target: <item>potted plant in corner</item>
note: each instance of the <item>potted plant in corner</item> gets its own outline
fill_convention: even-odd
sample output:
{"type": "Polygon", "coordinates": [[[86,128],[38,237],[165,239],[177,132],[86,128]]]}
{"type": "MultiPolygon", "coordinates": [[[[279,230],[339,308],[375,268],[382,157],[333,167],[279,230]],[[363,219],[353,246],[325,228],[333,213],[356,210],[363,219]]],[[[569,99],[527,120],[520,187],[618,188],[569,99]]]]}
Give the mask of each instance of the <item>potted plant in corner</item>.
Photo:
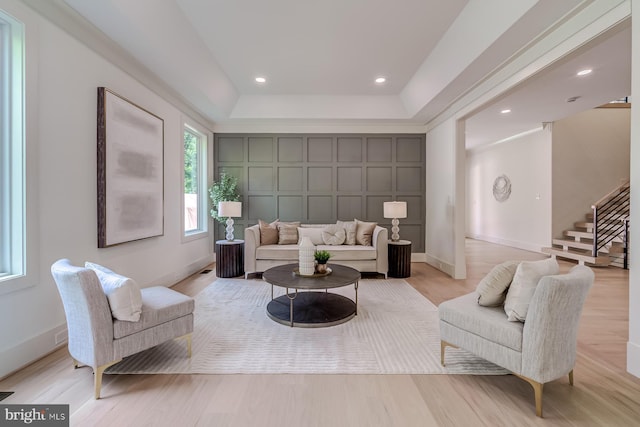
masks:
{"type": "Polygon", "coordinates": [[[316,268],[317,273],[323,274],[327,273],[327,262],[331,256],[330,252],[323,250],[316,250],[314,256],[317,263],[316,268]]]}
{"type": "Polygon", "coordinates": [[[225,224],[227,219],[226,217],[219,217],[218,208],[220,202],[230,201],[235,202],[240,201],[240,195],[237,188],[237,178],[224,172],[220,174],[220,180],[213,183],[209,188],[209,193],[212,204],[211,210],[210,212],[212,217],[220,223],[225,224]]]}

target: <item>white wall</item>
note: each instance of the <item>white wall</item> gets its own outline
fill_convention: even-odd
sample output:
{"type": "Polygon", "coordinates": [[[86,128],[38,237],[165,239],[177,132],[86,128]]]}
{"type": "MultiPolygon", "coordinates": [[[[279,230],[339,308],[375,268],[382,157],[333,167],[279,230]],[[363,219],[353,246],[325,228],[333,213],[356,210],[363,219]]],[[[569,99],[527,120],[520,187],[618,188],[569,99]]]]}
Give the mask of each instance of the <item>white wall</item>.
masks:
{"type": "Polygon", "coordinates": [[[445,272],[455,278],[465,278],[466,270],[464,262],[464,235],[458,227],[459,217],[464,218],[464,197],[459,188],[464,179],[464,171],[460,172],[457,167],[459,153],[457,141],[457,125],[455,120],[449,120],[428,131],[426,138],[426,216],[425,221],[426,227],[425,253],[427,263],[445,272]]]}
{"type": "Polygon", "coordinates": [[[561,237],[564,230],[573,228],[573,222],[585,220],[585,214],[590,212],[592,204],[629,178],[630,122],[630,108],[599,108],[585,111],[553,123],[552,163],[553,191],[552,237],[561,237]]]}
{"type": "Polygon", "coordinates": [[[27,137],[28,155],[27,174],[31,179],[26,192],[38,195],[30,207],[37,211],[35,220],[27,226],[39,230],[37,256],[28,260],[27,269],[32,272],[37,269],[36,280],[26,289],[0,295],[0,355],[0,378],[55,348],[54,335],[65,330],[65,319],[60,299],[50,273],[50,266],[55,260],[65,257],[78,264],[88,260],[103,264],[135,279],[143,286],[155,284],[170,285],[214,261],[210,236],[190,242],[181,242],[181,183],[182,113],[134,79],[16,0],[0,0],[0,7],[26,23],[27,66],[27,137]],[[165,191],[164,228],[163,236],[103,249],[97,249],[96,188],[96,93],[98,86],[105,86],[163,118],[165,129],[164,154],[165,191]]]}
{"type": "MultiPolygon", "coordinates": [[[[630,268],[629,277],[629,338],[627,346],[627,371],[640,378],[640,250],[631,249],[629,257],[630,268]]],[[[636,167],[640,164],[640,109],[636,103],[631,110],[631,138],[630,165],[637,165],[630,168],[631,189],[630,224],[640,224],[640,168],[636,167]]],[[[634,48],[632,52],[632,99],[640,100],[640,49],[634,48]]],[[[639,249],[640,235],[640,227],[630,226],[630,241],[639,249]]],[[[640,46],[640,25],[632,25],[632,46],[640,46]]],[[[632,7],[637,12],[640,8],[640,0],[633,0],[632,7]]]]}
{"type": "Polygon", "coordinates": [[[537,251],[551,244],[551,131],[541,128],[530,133],[473,150],[467,151],[467,233],[469,237],[533,251],[537,251]],[[511,180],[511,194],[508,200],[499,203],[493,196],[493,186],[495,178],[504,174],[511,180]]]}

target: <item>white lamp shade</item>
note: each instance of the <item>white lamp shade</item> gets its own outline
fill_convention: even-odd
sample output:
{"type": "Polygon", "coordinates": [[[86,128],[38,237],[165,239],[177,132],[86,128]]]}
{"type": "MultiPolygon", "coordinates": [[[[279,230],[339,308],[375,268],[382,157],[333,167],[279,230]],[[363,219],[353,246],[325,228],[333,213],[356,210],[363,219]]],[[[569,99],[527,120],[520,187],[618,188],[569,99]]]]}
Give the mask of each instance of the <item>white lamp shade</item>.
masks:
{"type": "Polygon", "coordinates": [[[384,202],[383,213],[384,218],[407,218],[407,206],[406,202],[398,201],[393,201],[391,202],[384,202]]]}
{"type": "Polygon", "coordinates": [[[224,202],[219,202],[218,207],[218,217],[242,217],[242,203],[240,202],[222,201],[224,202]]]}

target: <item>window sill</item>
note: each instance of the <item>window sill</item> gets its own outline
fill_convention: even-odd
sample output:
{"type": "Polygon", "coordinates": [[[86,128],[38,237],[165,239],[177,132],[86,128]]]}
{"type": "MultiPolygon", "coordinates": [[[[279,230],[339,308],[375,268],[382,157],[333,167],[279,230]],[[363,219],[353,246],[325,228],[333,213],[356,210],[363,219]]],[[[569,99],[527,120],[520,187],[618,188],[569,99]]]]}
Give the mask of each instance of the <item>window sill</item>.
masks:
{"type": "Polygon", "coordinates": [[[15,274],[13,275],[9,274],[0,275],[0,295],[6,294],[18,291],[34,286],[34,280],[28,280],[27,275],[15,274]]]}
{"type": "Polygon", "coordinates": [[[194,230],[183,235],[181,241],[182,239],[182,243],[186,243],[197,240],[207,238],[209,237],[209,231],[194,230]]]}

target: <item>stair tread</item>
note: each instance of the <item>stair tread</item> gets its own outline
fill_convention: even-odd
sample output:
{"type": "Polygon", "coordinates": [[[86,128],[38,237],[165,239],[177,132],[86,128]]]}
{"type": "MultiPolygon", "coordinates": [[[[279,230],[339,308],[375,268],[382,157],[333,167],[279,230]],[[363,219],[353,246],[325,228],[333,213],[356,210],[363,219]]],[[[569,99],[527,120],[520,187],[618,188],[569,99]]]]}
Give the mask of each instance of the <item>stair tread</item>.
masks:
{"type": "Polygon", "coordinates": [[[580,228],[593,229],[594,224],[592,223],[594,222],[582,221],[577,221],[579,222],[575,222],[574,225],[576,228],[580,228]]]}
{"type": "Polygon", "coordinates": [[[591,256],[591,254],[580,250],[563,250],[559,248],[548,247],[546,248],[542,248],[542,252],[560,257],[565,258],[581,261],[598,266],[608,266],[610,262],[609,256],[604,255],[603,257],[602,255],[595,257],[591,256]]]}
{"type": "Polygon", "coordinates": [[[593,237],[593,233],[576,230],[565,230],[563,234],[566,236],[578,237],[582,239],[592,239],[593,237]]]}
{"type": "Polygon", "coordinates": [[[572,239],[553,239],[552,242],[555,245],[566,246],[572,248],[587,250],[592,250],[593,246],[593,243],[589,242],[576,241],[572,239]]]}

